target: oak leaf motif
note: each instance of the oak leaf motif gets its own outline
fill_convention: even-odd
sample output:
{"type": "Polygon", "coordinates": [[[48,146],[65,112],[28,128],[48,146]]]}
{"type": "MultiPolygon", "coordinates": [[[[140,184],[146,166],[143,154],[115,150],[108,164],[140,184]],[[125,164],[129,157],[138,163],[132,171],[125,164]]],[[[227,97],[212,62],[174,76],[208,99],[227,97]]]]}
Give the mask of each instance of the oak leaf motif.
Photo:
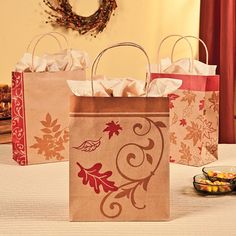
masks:
{"type": "Polygon", "coordinates": [[[216,93],[214,90],[211,97],[210,99],[209,97],[208,101],[211,103],[210,108],[214,110],[212,111],[219,113],[219,93],[216,93]]]}
{"type": "Polygon", "coordinates": [[[108,178],[112,176],[112,171],[107,171],[103,173],[100,172],[102,165],[101,163],[97,163],[90,168],[85,168],[80,164],[77,161],[77,165],[80,167],[80,171],[78,173],[78,177],[83,178],[82,183],[85,185],[89,184],[94,190],[98,195],[101,191],[100,186],[104,187],[103,188],[104,192],[115,191],[117,191],[119,187],[115,186],[115,182],[108,180],[108,178]]]}

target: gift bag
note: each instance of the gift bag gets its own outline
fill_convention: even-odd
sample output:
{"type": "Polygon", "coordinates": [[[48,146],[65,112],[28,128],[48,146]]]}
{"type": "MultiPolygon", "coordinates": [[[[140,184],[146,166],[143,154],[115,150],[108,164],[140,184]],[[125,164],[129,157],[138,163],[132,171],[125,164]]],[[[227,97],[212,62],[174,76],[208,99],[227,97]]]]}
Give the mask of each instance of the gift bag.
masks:
{"type": "MultiPolygon", "coordinates": [[[[182,86],[174,93],[169,94],[170,122],[170,161],[176,163],[195,166],[201,166],[214,161],[218,159],[218,130],[219,108],[219,76],[215,74],[216,66],[208,65],[208,53],[207,48],[203,41],[197,38],[204,45],[206,52],[206,64],[193,59],[193,53],[191,45],[187,39],[194,36],[187,36],[179,38],[174,45],[171,56],[171,59],[163,59],[158,67],[158,73],[151,73],[151,79],[157,79],[165,77],[178,79],[182,80],[182,86]],[[176,44],[182,39],[186,39],[190,47],[192,56],[191,57],[192,59],[181,59],[173,63],[173,54],[176,44]]],[[[158,50],[158,55],[162,44],[169,36],[162,41],[158,50]]]]}
{"type": "Polygon", "coordinates": [[[68,82],[75,95],[71,97],[70,108],[70,147],[69,151],[70,175],[70,221],[148,221],[167,220],[169,216],[169,152],[168,125],[168,97],[149,97],[148,90],[150,79],[146,77],[146,83],[141,86],[139,82],[130,78],[116,80],[94,79],[94,72],[97,62],[105,51],[114,47],[131,46],[140,49],[146,56],[149,63],[147,55],[143,48],[133,43],[120,43],[107,48],[98,55],[93,64],[91,80],[78,83],[68,82]]]}
{"type": "Polygon", "coordinates": [[[84,79],[87,56],[85,53],[70,49],[65,50],[55,54],[46,54],[41,57],[35,57],[35,50],[40,40],[47,36],[53,37],[61,45],[57,36],[59,33],[54,32],[39,36],[33,48],[33,53],[25,53],[22,59],[18,62],[12,75],[12,136],[13,158],[18,164],[23,165],[61,161],[68,160],[69,132],[68,124],[69,120],[69,96],[70,92],[66,82],[67,79],[84,79]]]}

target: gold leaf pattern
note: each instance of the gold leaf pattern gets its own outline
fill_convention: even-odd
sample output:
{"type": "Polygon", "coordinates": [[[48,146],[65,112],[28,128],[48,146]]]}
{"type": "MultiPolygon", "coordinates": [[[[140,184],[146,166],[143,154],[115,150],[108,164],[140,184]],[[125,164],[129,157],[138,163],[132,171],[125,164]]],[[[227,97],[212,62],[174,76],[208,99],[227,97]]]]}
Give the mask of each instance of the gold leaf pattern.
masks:
{"type": "Polygon", "coordinates": [[[183,101],[187,101],[189,106],[190,104],[191,106],[192,102],[195,102],[196,94],[192,93],[194,92],[188,91],[183,91],[184,97],[180,100],[183,101]]]}
{"type": "Polygon", "coordinates": [[[184,140],[187,140],[192,139],[194,147],[196,145],[198,141],[201,141],[202,134],[201,127],[200,125],[192,121],[191,122],[191,126],[187,126],[186,129],[188,132],[186,136],[185,135],[184,140]]]}
{"type": "Polygon", "coordinates": [[[185,144],[186,143],[181,142],[181,149],[179,151],[182,155],[179,157],[182,159],[189,161],[191,160],[192,155],[190,151],[190,147],[185,144]]]}
{"type": "Polygon", "coordinates": [[[48,113],[47,112],[45,119],[46,120],[40,121],[43,126],[45,127],[40,130],[43,132],[42,138],[40,137],[35,136],[36,143],[35,143],[29,147],[33,148],[38,150],[38,154],[45,156],[45,159],[48,160],[54,158],[58,160],[62,160],[65,158],[59,153],[65,149],[64,144],[68,142],[69,140],[69,132],[65,129],[59,130],[61,126],[60,124],[57,124],[58,119],[56,119],[52,121],[52,116],[48,113]]]}
{"type": "Polygon", "coordinates": [[[177,139],[175,132],[170,132],[170,136],[169,134],[170,139],[170,143],[175,144],[177,144],[176,138],[177,139]]]}
{"type": "Polygon", "coordinates": [[[211,98],[208,99],[210,103],[212,103],[210,106],[211,109],[213,109],[213,111],[219,113],[219,93],[217,93],[214,91],[213,90],[211,98]]]}

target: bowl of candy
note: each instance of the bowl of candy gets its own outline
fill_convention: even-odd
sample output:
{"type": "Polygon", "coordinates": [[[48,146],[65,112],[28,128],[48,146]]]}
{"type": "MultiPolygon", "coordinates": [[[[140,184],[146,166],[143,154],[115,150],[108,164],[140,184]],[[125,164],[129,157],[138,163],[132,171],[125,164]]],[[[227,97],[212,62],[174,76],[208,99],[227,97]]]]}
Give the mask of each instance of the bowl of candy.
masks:
{"type": "Polygon", "coordinates": [[[216,180],[217,181],[212,181],[208,179],[205,175],[200,174],[193,177],[193,184],[196,191],[200,192],[200,193],[216,195],[221,194],[225,194],[229,193],[233,191],[235,187],[235,184],[233,183],[216,180]]]}
{"type": "Polygon", "coordinates": [[[205,167],[202,169],[203,173],[209,180],[214,181],[221,181],[225,182],[236,183],[236,167],[234,166],[215,166],[213,167],[205,167]]]}

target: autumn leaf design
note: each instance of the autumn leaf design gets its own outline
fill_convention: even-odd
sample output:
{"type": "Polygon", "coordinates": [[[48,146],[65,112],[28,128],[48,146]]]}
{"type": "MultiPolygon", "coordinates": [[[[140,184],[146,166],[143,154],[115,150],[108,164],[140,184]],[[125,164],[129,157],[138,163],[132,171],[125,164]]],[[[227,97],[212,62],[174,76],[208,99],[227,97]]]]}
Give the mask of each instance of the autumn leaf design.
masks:
{"type": "Polygon", "coordinates": [[[180,126],[184,126],[187,125],[186,119],[182,118],[184,119],[180,119],[180,126]]]}
{"type": "Polygon", "coordinates": [[[122,128],[118,122],[114,123],[116,122],[112,121],[108,123],[106,123],[107,127],[102,131],[104,132],[108,132],[109,136],[109,140],[113,135],[115,133],[117,135],[119,135],[120,132],[118,131],[123,129],[122,128]]]}
{"type": "Polygon", "coordinates": [[[174,107],[173,101],[177,99],[179,96],[180,95],[174,94],[168,94],[169,100],[169,109],[175,108],[174,107]]]}
{"type": "Polygon", "coordinates": [[[190,151],[190,146],[187,146],[185,143],[181,142],[181,149],[179,151],[182,155],[179,157],[182,159],[190,161],[192,156],[191,152],[190,151]]]}
{"type": "Polygon", "coordinates": [[[64,129],[60,129],[62,125],[58,124],[58,119],[53,120],[50,114],[48,113],[47,112],[45,119],[45,120],[40,121],[43,126],[41,130],[43,134],[42,133],[42,137],[40,137],[34,136],[36,143],[35,143],[29,147],[38,150],[38,154],[45,156],[45,159],[48,160],[54,158],[58,160],[62,160],[65,158],[59,153],[66,148],[63,145],[69,141],[69,134],[68,130],[64,129]]]}
{"type": "Polygon", "coordinates": [[[211,97],[210,99],[209,97],[208,101],[211,103],[210,108],[214,110],[212,111],[219,113],[219,93],[216,93],[214,90],[211,97]]]}
{"type": "Polygon", "coordinates": [[[177,123],[178,119],[178,116],[174,111],[172,119],[171,124],[172,125],[176,123],[177,123]]]}
{"type": "Polygon", "coordinates": [[[101,191],[100,186],[104,187],[103,188],[104,192],[112,191],[116,191],[119,189],[115,186],[115,182],[108,180],[108,178],[112,176],[112,171],[107,171],[103,173],[100,172],[102,165],[101,163],[97,163],[90,168],[87,169],[83,167],[80,163],[77,162],[77,164],[80,168],[80,170],[78,173],[78,177],[79,177],[83,179],[82,183],[85,185],[89,184],[94,190],[98,195],[101,191]]]}
{"type": "Polygon", "coordinates": [[[205,100],[200,100],[199,107],[199,109],[200,111],[204,109],[205,104],[205,100]]]}
{"type": "Polygon", "coordinates": [[[192,102],[195,102],[196,94],[195,94],[191,91],[183,91],[184,97],[180,100],[183,101],[187,101],[189,106],[190,104],[191,106],[192,102]]]}
{"type": "Polygon", "coordinates": [[[170,139],[170,143],[175,144],[177,144],[177,140],[176,142],[177,137],[175,133],[176,132],[170,132],[169,137],[170,139]]]}
{"type": "Polygon", "coordinates": [[[213,126],[212,128],[213,123],[212,122],[207,120],[208,119],[204,119],[203,124],[202,122],[203,126],[203,129],[202,127],[203,132],[203,136],[209,139],[210,139],[211,133],[217,132],[216,131],[216,130],[213,126]]]}
{"type": "Polygon", "coordinates": [[[184,140],[188,140],[192,139],[194,146],[196,145],[199,140],[201,140],[202,135],[201,126],[198,124],[192,121],[191,122],[191,126],[187,126],[186,128],[188,132],[184,139],[184,140]]]}
{"type": "Polygon", "coordinates": [[[97,139],[99,140],[87,140],[83,142],[80,146],[74,147],[72,148],[76,149],[86,152],[91,152],[95,150],[100,146],[101,142],[101,138],[97,139]]]}

